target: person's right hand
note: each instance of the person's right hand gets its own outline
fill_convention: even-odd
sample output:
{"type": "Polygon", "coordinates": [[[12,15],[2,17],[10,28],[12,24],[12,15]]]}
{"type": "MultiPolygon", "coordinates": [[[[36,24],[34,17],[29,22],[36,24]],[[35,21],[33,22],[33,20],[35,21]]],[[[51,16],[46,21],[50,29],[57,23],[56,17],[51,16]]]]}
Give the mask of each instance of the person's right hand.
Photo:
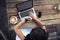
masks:
{"type": "Polygon", "coordinates": [[[32,19],[36,19],[36,16],[35,18],[34,13],[30,12],[29,11],[29,15],[32,19]]]}

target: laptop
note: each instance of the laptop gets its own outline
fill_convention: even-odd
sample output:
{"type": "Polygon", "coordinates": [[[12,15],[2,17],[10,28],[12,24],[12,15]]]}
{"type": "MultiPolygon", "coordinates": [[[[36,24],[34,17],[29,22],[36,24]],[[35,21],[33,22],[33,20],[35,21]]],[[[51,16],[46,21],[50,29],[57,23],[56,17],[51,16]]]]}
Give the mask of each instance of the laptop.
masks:
{"type": "Polygon", "coordinates": [[[20,12],[18,12],[20,19],[21,20],[25,20],[25,18],[28,18],[29,12],[32,12],[36,18],[36,13],[34,9],[35,8],[33,8],[20,12]]]}
{"type": "Polygon", "coordinates": [[[36,18],[36,13],[33,7],[33,2],[34,1],[30,0],[28,1],[27,1],[17,4],[16,5],[18,12],[20,19],[21,20],[25,20],[25,18],[28,18],[29,12],[32,12],[36,18]]]}

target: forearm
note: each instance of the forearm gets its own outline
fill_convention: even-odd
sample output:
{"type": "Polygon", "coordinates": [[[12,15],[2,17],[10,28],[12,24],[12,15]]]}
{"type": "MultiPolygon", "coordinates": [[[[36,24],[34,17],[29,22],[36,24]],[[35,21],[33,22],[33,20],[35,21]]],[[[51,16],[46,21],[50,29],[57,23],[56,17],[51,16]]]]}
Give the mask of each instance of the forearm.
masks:
{"type": "Polygon", "coordinates": [[[43,25],[40,20],[36,18],[37,19],[33,19],[33,20],[38,26],[42,27],[43,25]]]}
{"type": "Polygon", "coordinates": [[[25,22],[24,20],[20,22],[14,27],[14,30],[17,34],[17,32],[25,22]]]}
{"type": "Polygon", "coordinates": [[[14,31],[16,29],[20,29],[21,27],[25,22],[25,20],[24,20],[20,22],[14,27],[14,31]]]}
{"type": "Polygon", "coordinates": [[[21,40],[24,40],[25,38],[23,34],[20,29],[18,30],[15,31],[15,32],[21,40]]]}
{"type": "Polygon", "coordinates": [[[24,20],[20,22],[14,27],[15,34],[16,33],[18,35],[21,40],[24,40],[24,36],[20,29],[21,27],[25,22],[25,20],[24,20]]]}
{"type": "Polygon", "coordinates": [[[46,27],[45,26],[40,20],[36,18],[37,19],[33,19],[36,24],[46,31],[46,27]]]}

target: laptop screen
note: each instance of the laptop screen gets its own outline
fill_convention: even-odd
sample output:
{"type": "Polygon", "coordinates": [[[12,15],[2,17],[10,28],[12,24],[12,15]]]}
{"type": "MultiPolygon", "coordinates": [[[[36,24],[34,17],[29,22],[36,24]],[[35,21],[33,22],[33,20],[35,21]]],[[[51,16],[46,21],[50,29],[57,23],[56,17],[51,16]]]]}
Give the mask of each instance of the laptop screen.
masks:
{"type": "Polygon", "coordinates": [[[18,12],[20,12],[28,9],[33,7],[33,1],[31,0],[29,1],[27,1],[17,4],[16,5],[18,12]]]}

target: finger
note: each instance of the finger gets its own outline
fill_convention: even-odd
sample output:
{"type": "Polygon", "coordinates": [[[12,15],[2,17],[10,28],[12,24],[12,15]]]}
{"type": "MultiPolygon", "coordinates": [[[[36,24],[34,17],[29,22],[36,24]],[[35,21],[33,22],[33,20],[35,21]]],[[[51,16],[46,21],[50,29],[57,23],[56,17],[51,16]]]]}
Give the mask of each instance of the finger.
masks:
{"type": "Polygon", "coordinates": [[[29,16],[28,19],[31,20],[33,19],[29,16]]]}
{"type": "Polygon", "coordinates": [[[29,15],[33,15],[33,13],[31,12],[29,12],[29,15]]]}

